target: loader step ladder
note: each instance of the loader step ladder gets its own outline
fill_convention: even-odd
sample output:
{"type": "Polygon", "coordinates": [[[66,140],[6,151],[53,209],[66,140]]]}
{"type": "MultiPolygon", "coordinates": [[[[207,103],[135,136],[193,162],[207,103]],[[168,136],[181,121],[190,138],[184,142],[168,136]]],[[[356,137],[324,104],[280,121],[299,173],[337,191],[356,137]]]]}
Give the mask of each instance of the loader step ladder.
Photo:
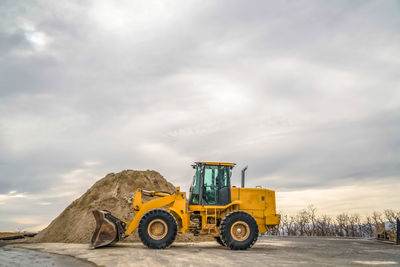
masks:
{"type": "Polygon", "coordinates": [[[205,208],[205,216],[206,220],[205,223],[206,223],[204,228],[208,233],[209,234],[216,234],[217,232],[216,226],[217,222],[217,208],[213,208],[214,211],[213,214],[209,214],[208,211],[212,209],[211,208],[207,208],[206,210],[205,208]],[[209,223],[209,222],[209,218],[213,219],[211,221],[213,221],[213,223],[209,223]]]}

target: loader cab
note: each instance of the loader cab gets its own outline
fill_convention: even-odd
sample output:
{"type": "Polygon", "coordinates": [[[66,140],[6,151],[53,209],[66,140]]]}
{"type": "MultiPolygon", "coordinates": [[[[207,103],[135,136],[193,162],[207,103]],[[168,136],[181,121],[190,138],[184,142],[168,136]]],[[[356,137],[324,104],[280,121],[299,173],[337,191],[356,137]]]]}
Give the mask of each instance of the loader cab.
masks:
{"type": "Polygon", "coordinates": [[[193,166],[195,172],[190,190],[189,205],[212,205],[225,206],[231,202],[231,191],[230,189],[231,185],[230,181],[232,169],[235,165],[234,163],[206,162],[196,162],[193,166]]]}

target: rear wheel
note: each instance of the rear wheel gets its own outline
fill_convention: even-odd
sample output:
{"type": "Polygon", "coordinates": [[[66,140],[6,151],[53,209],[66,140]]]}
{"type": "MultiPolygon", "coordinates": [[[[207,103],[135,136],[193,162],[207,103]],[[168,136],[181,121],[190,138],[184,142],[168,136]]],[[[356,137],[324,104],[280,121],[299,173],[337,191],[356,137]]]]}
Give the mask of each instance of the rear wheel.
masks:
{"type": "Polygon", "coordinates": [[[233,211],[223,218],[220,229],[221,233],[221,238],[224,244],[228,247],[233,250],[244,250],[253,246],[256,241],[258,237],[258,226],[255,220],[252,216],[245,212],[241,211],[233,211]]]}
{"type": "Polygon", "coordinates": [[[177,233],[177,224],[175,219],[173,215],[166,210],[158,209],[153,209],[146,213],[140,220],[138,230],[139,236],[143,244],[150,248],[157,249],[162,249],[167,247],[172,244],[176,237],[177,233]]]}
{"type": "Polygon", "coordinates": [[[222,245],[220,246],[225,246],[225,245],[222,240],[220,236],[216,237],[214,237],[214,238],[218,244],[222,245]]]}

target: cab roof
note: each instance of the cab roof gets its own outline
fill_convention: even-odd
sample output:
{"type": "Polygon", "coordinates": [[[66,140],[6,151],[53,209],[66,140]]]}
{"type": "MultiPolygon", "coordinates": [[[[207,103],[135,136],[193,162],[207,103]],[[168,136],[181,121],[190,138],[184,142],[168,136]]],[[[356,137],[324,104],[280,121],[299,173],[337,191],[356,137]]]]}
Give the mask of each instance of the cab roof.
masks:
{"type": "Polygon", "coordinates": [[[211,165],[216,165],[229,166],[233,167],[237,164],[233,163],[223,162],[210,162],[202,161],[200,162],[195,162],[195,164],[211,165]]]}

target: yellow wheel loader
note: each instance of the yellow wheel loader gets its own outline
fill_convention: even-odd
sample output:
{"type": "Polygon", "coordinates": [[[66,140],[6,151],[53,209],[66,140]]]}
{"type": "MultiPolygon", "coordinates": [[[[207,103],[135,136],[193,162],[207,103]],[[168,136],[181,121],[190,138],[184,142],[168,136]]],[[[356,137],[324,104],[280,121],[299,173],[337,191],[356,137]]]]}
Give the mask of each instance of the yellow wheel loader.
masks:
{"type": "Polygon", "coordinates": [[[242,170],[242,188],[231,186],[231,176],[234,163],[214,162],[195,162],[193,166],[195,173],[190,190],[189,200],[187,200],[185,192],[181,192],[178,186],[174,194],[137,189],[133,202],[134,218],[129,222],[124,222],[113,216],[107,210],[97,210],[93,211],[96,222],[96,228],[91,241],[91,247],[96,248],[108,245],[114,242],[119,241],[128,236],[136,229],[143,244],[150,248],[157,249],[164,249],[173,243],[177,233],[212,236],[221,245],[234,250],[244,250],[253,246],[258,237],[259,233],[263,233],[280,223],[280,215],[276,214],[275,191],[259,188],[245,188],[244,184],[246,168],[242,170]],[[142,194],[154,197],[155,198],[145,203],[142,202],[142,194]]]}

